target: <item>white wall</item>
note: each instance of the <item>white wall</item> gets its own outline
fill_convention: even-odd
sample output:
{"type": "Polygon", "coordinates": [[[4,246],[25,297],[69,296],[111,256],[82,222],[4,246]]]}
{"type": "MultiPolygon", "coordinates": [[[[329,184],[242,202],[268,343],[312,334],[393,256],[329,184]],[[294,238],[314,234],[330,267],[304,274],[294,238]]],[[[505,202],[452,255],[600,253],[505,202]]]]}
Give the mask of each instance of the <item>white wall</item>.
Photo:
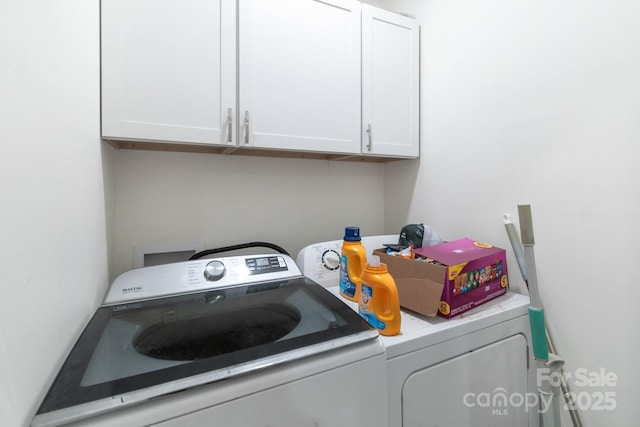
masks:
{"type": "MultiPolygon", "coordinates": [[[[575,376],[577,368],[596,374],[602,368],[619,378],[615,387],[573,387],[582,397],[583,406],[603,392],[614,392],[615,411],[588,409],[581,412],[585,426],[633,426],[640,417],[640,407],[635,400],[640,393],[640,370],[635,360],[640,344],[635,326],[640,289],[634,279],[634,267],[640,258],[639,228],[640,134],[640,27],[637,23],[640,3],[621,0],[578,1],[446,0],[408,0],[388,2],[396,9],[415,14],[421,24],[421,161],[390,163],[385,168],[385,231],[392,232],[404,223],[422,221],[435,227],[448,240],[467,236],[510,249],[501,218],[509,210],[517,219],[517,204],[532,205],[538,278],[549,324],[560,354],[567,360],[566,370],[575,376]]],[[[525,290],[512,255],[510,260],[512,286],[525,290]]]]}
{"type": "Polygon", "coordinates": [[[99,20],[98,1],[67,0],[54,2],[19,1],[3,2],[0,17],[0,136],[2,147],[0,162],[0,287],[2,295],[0,321],[0,426],[28,425],[72,343],[88,320],[105,290],[107,275],[103,188],[99,130],[99,20]]]}
{"type": "Polygon", "coordinates": [[[112,277],[132,267],[133,246],[155,245],[196,241],[204,241],[206,249],[253,241],[265,241],[280,245],[294,256],[302,247],[315,242],[342,238],[345,226],[358,225],[364,235],[382,234],[384,225],[384,168],[383,164],[224,155],[118,150],[107,148],[113,158],[114,201],[113,260],[112,277]]]}
{"type": "MultiPolygon", "coordinates": [[[[113,184],[114,192],[108,200],[107,213],[110,226],[110,279],[132,268],[133,247],[201,241],[209,248],[253,241],[265,241],[278,244],[295,256],[300,249],[311,243],[342,238],[345,226],[358,225],[364,235],[382,234],[384,226],[384,168],[383,164],[258,157],[117,150],[107,146],[105,156],[110,166],[106,172],[113,184]]],[[[370,4],[381,5],[385,0],[365,0],[370,4]]]]}
{"type": "MultiPolygon", "coordinates": [[[[635,21],[640,9],[637,2],[617,0],[551,2],[442,0],[388,2],[395,9],[416,14],[422,25],[422,159],[381,165],[285,159],[257,159],[208,155],[116,151],[99,143],[99,18],[97,1],[66,0],[53,3],[29,1],[4,2],[0,19],[0,134],[3,150],[0,160],[0,263],[3,309],[0,313],[0,425],[27,425],[70,347],[104,293],[107,280],[103,166],[104,161],[112,275],[129,267],[132,246],[203,237],[209,246],[249,239],[276,240],[293,253],[309,242],[340,237],[344,225],[360,224],[365,234],[395,233],[404,223],[422,221],[434,226],[448,239],[468,236],[508,247],[500,215],[524,202],[533,206],[539,281],[552,331],[569,371],[605,369],[618,375],[615,412],[583,411],[585,426],[634,425],[640,414],[634,398],[640,394],[640,377],[635,359],[640,343],[634,332],[634,303],[640,295],[633,279],[633,267],[640,254],[636,219],[639,208],[635,163],[639,157],[638,136],[640,53],[636,46],[640,30],[635,21]],[[268,198],[262,187],[288,187],[280,199],[268,198]]],[[[513,287],[524,289],[511,258],[513,287]]]]}

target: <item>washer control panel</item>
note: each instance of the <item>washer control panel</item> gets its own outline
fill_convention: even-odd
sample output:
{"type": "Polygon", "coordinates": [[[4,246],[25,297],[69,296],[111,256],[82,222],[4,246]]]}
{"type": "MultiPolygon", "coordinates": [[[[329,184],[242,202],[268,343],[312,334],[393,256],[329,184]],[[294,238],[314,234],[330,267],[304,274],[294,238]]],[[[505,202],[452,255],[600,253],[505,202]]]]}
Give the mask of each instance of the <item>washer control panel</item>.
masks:
{"type": "Polygon", "coordinates": [[[284,257],[280,256],[268,256],[268,257],[246,258],[245,263],[250,275],[261,274],[281,271],[285,271],[288,269],[284,257]]]}
{"type": "Polygon", "coordinates": [[[210,289],[217,289],[234,287],[256,282],[273,281],[279,281],[302,276],[301,272],[294,262],[289,256],[282,254],[259,254],[194,260],[190,261],[139,268],[128,271],[117,277],[112,284],[102,304],[108,305],[210,289]]]}

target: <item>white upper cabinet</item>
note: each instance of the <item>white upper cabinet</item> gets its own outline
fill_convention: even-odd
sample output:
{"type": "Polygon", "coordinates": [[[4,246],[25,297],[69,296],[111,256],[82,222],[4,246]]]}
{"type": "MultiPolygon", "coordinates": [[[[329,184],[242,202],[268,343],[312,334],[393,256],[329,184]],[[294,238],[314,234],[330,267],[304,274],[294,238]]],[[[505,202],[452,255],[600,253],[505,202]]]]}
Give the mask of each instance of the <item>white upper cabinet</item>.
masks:
{"type": "Polygon", "coordinates": [[[419,27],[414,19],[362,4],[362,153],[382,156],[419,157],[419,27]]]}
{"type": "Polygon", "coordinates": [[[102,136],[118,146],[128,148],[152,147],[139,141],[154,142],[157,149],[216,152],[251,151],[256,155],[281,151],[319,154],[328,158],[406,158],[417,157],[419,153],[418,27],[415,20],[350,0],[101,0],[102,48],[102,136]]]}
{"type": "Polygon", "coordinates": [[[239,146],[333,153],[360,154],[360,125],[360,63],[361,59],[360,40],[360,2],[348,0],[240,0],[239,5],[239,146]]]}
{"type": "Polygon", "coordinates": [[[236,138],[233,119],[236,113],[236,15],[234,0],[101,0],[102,42],[102,134],[105,139],[146,140],[199,144],[234,145],[236,138]]]}

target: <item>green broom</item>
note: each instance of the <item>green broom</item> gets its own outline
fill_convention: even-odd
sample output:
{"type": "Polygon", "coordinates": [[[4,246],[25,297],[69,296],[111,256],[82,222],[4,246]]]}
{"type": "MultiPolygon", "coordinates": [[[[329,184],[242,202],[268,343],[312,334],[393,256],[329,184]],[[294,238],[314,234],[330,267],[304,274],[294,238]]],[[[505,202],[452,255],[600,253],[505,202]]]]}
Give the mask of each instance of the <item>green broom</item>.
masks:
{"type": "Polygon", "coordinates": [[[560,427],[561,425],[558,395],[560,390],[564,397],[574,427],[582,427],[582,423],[563,370],[564,361],[555,354],[555,348],[547,327],[538,287],[533,247],[535,243],[530,205],[518,205],[518,210],[522,240],[521,244],[512,221],[507,213],[502,217],[522,276],[528,288],[530,296],[530,303],[529,312],[533,351],[538,369],[548,369],[551,373],[539,387],[540,398],[551,403],[551,411],[545,411],[542,418],[544,427],[560,427]],[[559,387],[550,383],[551,374],[559,374],[561,382],[559,387]]]}

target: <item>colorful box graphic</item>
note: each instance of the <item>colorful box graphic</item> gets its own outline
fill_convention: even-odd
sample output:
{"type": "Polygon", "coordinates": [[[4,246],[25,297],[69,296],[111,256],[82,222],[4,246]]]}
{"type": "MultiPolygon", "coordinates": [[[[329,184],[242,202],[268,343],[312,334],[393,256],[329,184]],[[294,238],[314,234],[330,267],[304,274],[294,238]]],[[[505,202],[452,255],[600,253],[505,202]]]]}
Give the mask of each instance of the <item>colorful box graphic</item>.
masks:
{"type": "Polygon", "coordinates": [[[383,250],[375,250],[376,254],[381,256],[381,261],[386,263],[397,284],[402,306],[429,316],[439,315],[446,318],[450,318],[506,293],[508,284],[506,257],[505,250],[488,244],[466,238],[414,250],[417,255],[427,258],[430,262],[400,258],[386,254],[383,250]]]}

